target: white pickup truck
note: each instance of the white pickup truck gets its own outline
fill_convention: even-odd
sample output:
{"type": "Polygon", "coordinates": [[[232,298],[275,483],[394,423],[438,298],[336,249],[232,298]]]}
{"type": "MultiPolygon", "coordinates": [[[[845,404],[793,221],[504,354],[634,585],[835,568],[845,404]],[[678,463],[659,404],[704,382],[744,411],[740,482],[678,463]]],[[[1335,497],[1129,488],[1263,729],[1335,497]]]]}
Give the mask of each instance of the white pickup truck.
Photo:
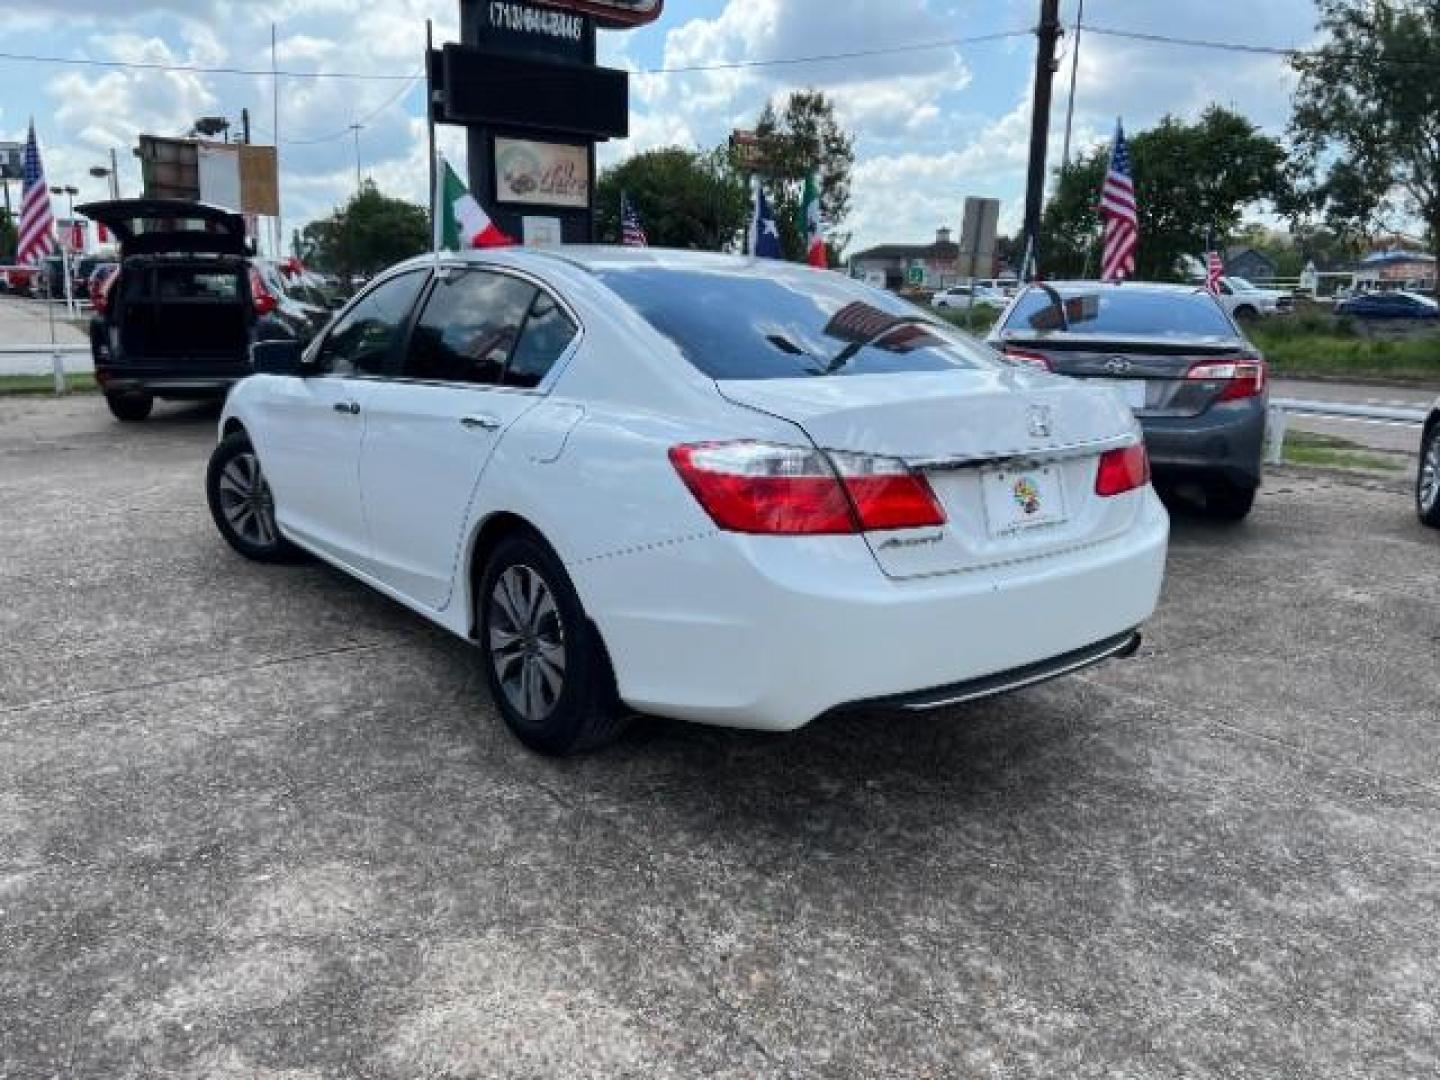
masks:
{"type": "Polygon", "coordinates": [[[1277,290],[1260,288],[1242,277],[1221,277],[1220,292],[1217,299],[1232,317],[1238,320],[1255,318],[1293,311],[1293,294],[1277,290]]]}

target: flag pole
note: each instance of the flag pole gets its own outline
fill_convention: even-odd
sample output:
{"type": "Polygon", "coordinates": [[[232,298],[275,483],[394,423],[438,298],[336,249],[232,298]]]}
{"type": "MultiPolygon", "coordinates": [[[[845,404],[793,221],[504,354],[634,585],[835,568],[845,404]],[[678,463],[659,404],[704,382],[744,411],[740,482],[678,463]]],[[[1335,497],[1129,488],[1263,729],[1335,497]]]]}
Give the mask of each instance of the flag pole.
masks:
{"type": "Polygon", "coordinates": [[[443,236],[444,226],[443,221],[441,185],[443,181],[444,170],[447,166],[443,155],[431,154],[431,172],[433,180],[430,193],[432,221],[432,250],[438,264],[443,245],[443,236]]]}
{"type": "Polygon", "coordinates": [[[425,61],[427,94],[426,101],[428,139],[428,155],[430,183],[429,187],[431,204],[433,249],[438,257],[441,246],[440,207],[438,193],[440,171],[437,166],[436,128],[434,116],[434,92],[432,59],[433,47],[433,20],[426,19],[426,52],[425,61]]]}

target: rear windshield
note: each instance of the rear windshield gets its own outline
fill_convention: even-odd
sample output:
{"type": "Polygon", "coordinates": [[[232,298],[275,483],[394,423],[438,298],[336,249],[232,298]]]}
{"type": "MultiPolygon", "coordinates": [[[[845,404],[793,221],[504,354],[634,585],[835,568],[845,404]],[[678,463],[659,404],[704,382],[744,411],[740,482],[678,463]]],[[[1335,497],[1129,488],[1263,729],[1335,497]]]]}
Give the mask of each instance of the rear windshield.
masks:
{"type": "Polygon", "coordinates": [[[157,300],[177,303],[187,301],[236,301],[241,297],[238,271],[212,268],[162,266],[134,270],[126,275],[124,293],[127,300],[157,300]]]}
{"type": "Polygon", "coordinates": [[[836,274],[786,275],[769,278],[747,270],[720,268],[686,269],[611,266],[598,269],[597,276],[680,350],[693,366],[717,381],[941,371],[986,366],[994,361],[990,350],[895,297],[836,274]]]}
{"type": "Polygon", "coordinates": [[[1061,293],[1064,304],[1063,322],[1050,293],[1041,288],[1030,288],[1017,302],[1005,326],[1005,330],[1070,330],[1082,333],[1158,336],[1233,336],[1235,332],[1221,309],[1208,294],[1145,290],[1122,287],[1091,292],[1067,291],[1061,293]]]}

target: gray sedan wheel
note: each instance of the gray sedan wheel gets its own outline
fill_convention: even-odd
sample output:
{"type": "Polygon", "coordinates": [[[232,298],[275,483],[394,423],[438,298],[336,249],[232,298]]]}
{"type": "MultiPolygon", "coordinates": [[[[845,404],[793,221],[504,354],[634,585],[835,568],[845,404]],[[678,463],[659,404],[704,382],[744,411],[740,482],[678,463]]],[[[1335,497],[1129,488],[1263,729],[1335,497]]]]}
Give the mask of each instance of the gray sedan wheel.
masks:
{"type": "Polygon", "coordinates": [[[1420,520],[1428,526],[1440,528],[1440,420],[1429,425],[1422,448],[1421,462],[1417,478],[1416,494],[1417,510],[1420,520]]]}

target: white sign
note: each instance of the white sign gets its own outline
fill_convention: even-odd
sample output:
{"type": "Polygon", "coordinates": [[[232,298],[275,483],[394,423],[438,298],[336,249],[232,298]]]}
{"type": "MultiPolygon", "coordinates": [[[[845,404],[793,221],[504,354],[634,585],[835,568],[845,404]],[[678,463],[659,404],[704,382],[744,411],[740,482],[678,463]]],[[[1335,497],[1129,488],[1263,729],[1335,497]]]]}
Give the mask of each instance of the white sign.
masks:
{"type": "Polygon", "coordinates": [[[232,149],[206,145],[202,145],[197,148],[200,201],[231,210],[238,210],[242,207],[240,154],[238,145],[232,149]]]}
{"type": "Polygon", "coordinates": [[[522,220],[522,241],[525,246],[537,248],[555,248],[562,245],[562,224],[560,218],[548,217],[526,216],[522,220]]]}
{"type": "Polygon", "coordinates": [[[498,202],[585,209],[589,207],[589,151],[587,147],[502,138],[495,139],[495,170],[498,202]]]}

